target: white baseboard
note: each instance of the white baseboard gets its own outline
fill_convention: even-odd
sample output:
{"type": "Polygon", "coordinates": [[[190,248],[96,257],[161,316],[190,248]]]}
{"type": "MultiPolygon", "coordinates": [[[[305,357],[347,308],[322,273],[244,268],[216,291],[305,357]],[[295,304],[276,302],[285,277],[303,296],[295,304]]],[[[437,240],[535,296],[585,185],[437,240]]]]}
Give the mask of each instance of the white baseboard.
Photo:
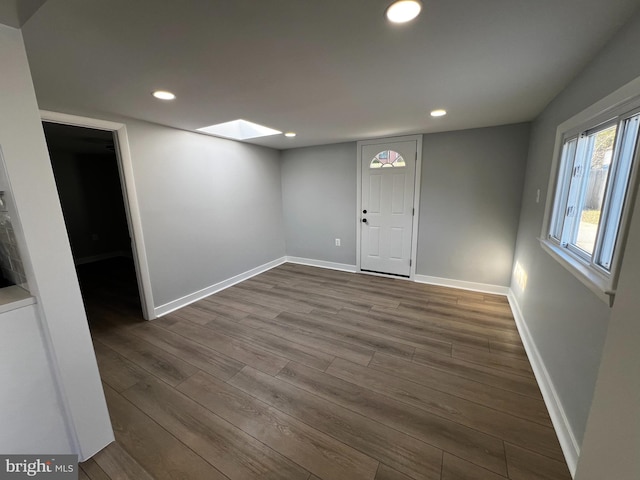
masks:
{"type": "Polygon", "coordinates": [[[502,286],[458,280],[448,279],[437,277],[416,274],[414,278],[415,282],[420,283],[436,285],[473,291],[483,293],[502,295],[507,296],[510,288],[502,286]]]}
{"type": "Polygon", "coordinates": [[[286,262],[291,263],[311,266],[329,269],[344,271],[348,272],[355,273],[357,270],[355,265],[344,264],[332,262],[296,257],[286,256],[286,262]]]}
{"type": "Polygon", "coordinates": [[[234,285],[273,268],[287,262],[286,257],[282,257],[245,272],[180,298],[160,306],[154,309],[154,318],[160,317],[186,306],[208,296],[230,287],[234,285]]]}
{"type": "Polygon", "coordinates": [[[532,337],[516,298],[512,291],[509,291],[508,298],[518,330],[548,410],[571,475],[574,477],[580,452],[580,447],[574,435],[556,389],[532,337]]]}

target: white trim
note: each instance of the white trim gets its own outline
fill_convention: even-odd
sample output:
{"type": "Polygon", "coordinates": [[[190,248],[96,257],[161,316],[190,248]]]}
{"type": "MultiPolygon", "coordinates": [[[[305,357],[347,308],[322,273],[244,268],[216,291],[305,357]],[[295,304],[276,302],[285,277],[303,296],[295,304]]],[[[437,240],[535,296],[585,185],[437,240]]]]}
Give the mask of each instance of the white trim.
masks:
{"type": "Polygon", "coordinates": [[[606,303],[611,307],[616,292],[610,289],[610,280],[600,275],[592,268],[573,258],[566,248],[562,248],[547,240],[543,239],[539,239],[542,248],[578,280],[589,289],[601,300],[606,303]]]}
{"type": "Polygon", "coordinates": [[[40,113],[42,121],[91,128],[113,132],[116,145],[116,153],[123,193],[125,209],[131,237],[133,254],[136,271],[142,309],[144,318],[149,319],[154,310],[154,305],[149,268],[144,239],[139,204],[135,184],[134,174],[127,132],[125,124],[49,111],[41,110],[40,113]]]}
{"type": "Polygon", "coordinates": [[[458,280],[422,275],[415,275],[414,282],[442,286],[453,288],[468,290],[483,293],[494,294],[506,296],[509,292],[509,287],[503,286],[458,280]]]}
{"type": "Polygon", "coordinates": [[[513,292],[509,290],[508,298],[517,328],[542,394],[545,404],[549,412],[554,428],[566,460],[570,473],[574,478],[580,452],[580,448],[569,422],[561,401],[546,367],[543,359],[532,337],[516,298],[513,292]]]}
{"type": "MultiPolygon", "coordinates": [[[[540,238],[542,248],[591,290],[602,300],[612,306],[621,263],[621,257],[625,247],[627,230],[630,220],[633,201],[636,191],[638,161],[634,161],[634,166],[630,173],[629,198],[627,205],[623,210],[620,222],[619,244],[615,249],[610,273],[605,284],[596,272],[594,267],[588,267],[589,273],[585,274],[578,258],[568,252],[560,252],[561,248],[554,245],[549,239],[549,234],[553,217],[554,203],[559,175],[559,165],[561,161],[564,135],[579,134],[590,122],[594,126],[607,121],[617,116],[640,107],[640,76],[560,124],[557,128],[551,167],[550,169],[545,206],[540,238]]],[[[636,160],[640,152],[636,151],[636,160]]]]}
{"type": "Polygon", "coordinates": [[[265,272],[286,262],[286,257],[282,257],[227,279],[205,288],[162,305],[154,309],[154,318],[160,317],[186,306],[211,295],[228,288],[252,277],[265,272]]]}
{"type": "Polygon", "coordinates": [[[286,262],[296,264],[312,266],[321,268],[330,269],[354,273],[357,271],[357,267],[354,265],[331,262],[304,258],[287,256],[286,258],[286,262]]]}
{"type": "Polygon", "coordinates": [[[361,250],[361,217],[362,207],[361,203],[362,197],[362,146],[409,141],[416,141],[416,151],[413,206],[414,212],[412,226],[411,263],[409,279],[413,281],[416,274],[419,216],[421,178],[422,150],[423,134],[395,137],[390,137],[359,141],[357,143],[357,183],[356,188],[357,202],[356,211],[357,227],[356,231],[357,235],[356,242],[356,272],[361,272],[361,264],[360,260],[361,250]]]}

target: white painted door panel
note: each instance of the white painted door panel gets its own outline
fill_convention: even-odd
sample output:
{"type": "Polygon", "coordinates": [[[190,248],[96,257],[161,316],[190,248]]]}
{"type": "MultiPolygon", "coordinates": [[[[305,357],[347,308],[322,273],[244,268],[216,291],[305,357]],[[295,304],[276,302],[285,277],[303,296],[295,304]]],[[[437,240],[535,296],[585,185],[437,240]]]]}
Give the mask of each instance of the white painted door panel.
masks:
{"type": "Polygon", "coordinates": [[[414,140],[361,146],[361,175],[362,195],[360,264],[361,270],[409,277],[411,269],[411,255],[417,144],[414,140]]]}

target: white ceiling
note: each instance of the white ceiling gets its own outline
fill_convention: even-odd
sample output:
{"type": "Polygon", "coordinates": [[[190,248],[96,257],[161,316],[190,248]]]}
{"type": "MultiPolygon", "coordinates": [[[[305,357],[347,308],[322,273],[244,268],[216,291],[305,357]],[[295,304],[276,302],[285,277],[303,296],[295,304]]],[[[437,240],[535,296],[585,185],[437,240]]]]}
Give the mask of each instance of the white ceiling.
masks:
{"type": "Polygon", "coordinates": [[[241,118],[284,131],[297,131],[297,138],[269,137],[249,142],[277,148],[286,148],[404,134],[473,128],[532,120],[548,104],[606,43],[640,5],[639,0],[424,0],[423,14],[408,25],[390,25],[383,16],[390,0],[48,0],[22,28],[39,103],[43,109],[73,113],[102,112],[132,117],[187,130],[241,118]],[[154,89],[172,90],[178,98],[170,103],[158,101],[150,95],[154,89]],[[428,112],[436,107],[449,110],[447,117],[433,120],[428,112]]]}

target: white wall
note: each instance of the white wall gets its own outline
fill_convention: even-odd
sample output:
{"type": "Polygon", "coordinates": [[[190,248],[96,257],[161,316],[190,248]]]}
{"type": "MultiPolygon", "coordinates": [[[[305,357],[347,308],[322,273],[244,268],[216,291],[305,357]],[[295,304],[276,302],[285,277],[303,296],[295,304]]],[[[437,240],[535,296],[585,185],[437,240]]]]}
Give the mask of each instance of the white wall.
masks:
{"type": "Polygon", "coordinates": [[[0,385],[4,385],[0,392],[0,423],[2,430],[0,437],[0,450],[3,454],[70,453],[74,452],[74,447],[66,428],[66,420],[58,394],[47,354],[48,346],[43,337],[37,311],[34,305],[30,305],[0,315],[0,385]]]}
{"type": "MultiPolygon", "coordinates": [[[[541,189],[541,198],[546,198],[556,131],[558,125],[640,75],[640,63],[635,53],[640,42],[640,13],[635,15],[587,67],[544,111],[533,125],[523,198],[515,261],[527,275],[526,288],[522,289],[515,281],[511,286],[534,343],[542,358],[567,419],[568,430],[573,436],[578,450],[583,441],[604,345],[610,323],[611,311],[609,307],[542,250],[538,241],[541,231],[545,201],[535,204],[536,190],[541,189]]],[[[639,254],[640,244],[629,242],[625,254],[625,264],[639,254]]],[[[607,478],[623,479],[611,473],[607,478]]],[[[634,222],[638,222],[636,210],[634,222]]]]}
{"type": "MultiPolygon", "coordinates": [[[[30,290],[37,300],[37,316],[29,314],[26,319],[17,314],[0,314],[0,338],[15,338],[3,353],[18,362],[28,352],[40,351],[41,355],[28,362],[23,373],[35,378],[51,378],[52,384],[44,382],[41,390],[31,391],[25,387],[28,381],[15,369],[1,388],[12,393],[12,400],[23,404],[21,421],[25,430],[33,439],[33,447],[53,453],[77,453],[85,459],[112,441],[113,437],[74,267],[50,164],[21,34],[19,30],[0,25],[0,141],[22,228],[16,232],[21,250],[30,290]],[[39,413],[44,403],[49,414],[43,421],[39,413]],[[52,392],[51,384],[56,386],[57,396],[52,392]]],[[[2,434],[0,451],[9,451],[13,438],[2,434]]],[[[0,409],[1,415],[8,415],[4,403],[0,409]]]]}

